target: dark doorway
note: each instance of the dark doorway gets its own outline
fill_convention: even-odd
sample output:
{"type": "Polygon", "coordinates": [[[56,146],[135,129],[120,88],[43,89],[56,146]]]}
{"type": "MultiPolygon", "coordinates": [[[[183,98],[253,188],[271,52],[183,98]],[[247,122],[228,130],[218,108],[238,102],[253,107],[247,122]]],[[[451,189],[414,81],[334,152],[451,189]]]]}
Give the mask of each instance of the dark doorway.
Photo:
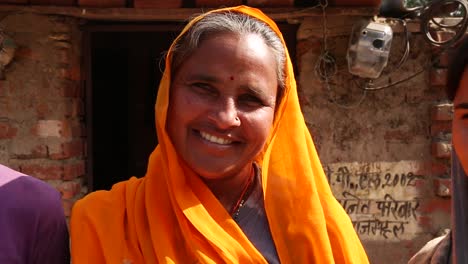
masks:
{"type": "MultiPolygon", "coordinates": [[[[154,115],[154,107],[159,83],[164,65],[163,55],[182,28],[182,24],[134,25],[115,25],[97,24],[85,26],[85,71],[87,82],[87,105],[88,157],[87,170],[89,191],[104,189],[108,190],[116,183],[134,176],[140,177],[145,175],[148,158],[158,142],[155,128],[154,115]]],[[[297,25],[279,24],[287,43],[291,58],[295,58],[296,37],[297,25]]]]}
{"type": "Polygon", "coordinates": [[[179,27],[172,25],[124,25],[87,25],[91,29],[88,33],[89,53],[89,60],[90,87],[89,106],[93,121],[87,123],[92,126],[88,130],[91,134],[91,146],[88,150],[89,156],[92,160],[92,166],[88,166],[88,172],[93,176],[88,185],[93,190],[110,189],[114,183],[127,179],[133,176],[141,177],[145,175],[148,157],[157,144],[157,138],[154,119],[154,107],[159,83],[164,65],[163,55],[178,32],[179,27]]]}

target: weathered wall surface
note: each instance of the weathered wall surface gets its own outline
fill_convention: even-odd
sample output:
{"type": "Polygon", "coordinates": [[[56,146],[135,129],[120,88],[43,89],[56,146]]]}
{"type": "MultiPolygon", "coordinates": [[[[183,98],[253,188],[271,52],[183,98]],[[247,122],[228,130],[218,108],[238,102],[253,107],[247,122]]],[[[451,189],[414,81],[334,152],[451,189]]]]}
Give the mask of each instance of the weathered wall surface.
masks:
{"type": "MultiPolygon", "coordinates": [[[[304,114],[335,195],[350,215],[373,263],[406,263],[410,256],[428,240],[449,226],[449,192],[447,188],[448,162],[450,147],[439,134],[449,129],[451,105],[443,103],[444,96],[440,88],[444,83],[443,70],[426,71],[414,78],[395,86],[377,91],[365,92],[359,86],[362,82],[348,73],[345,56],[352,24],[358,17],[328,17],[327,48],[336,60],[337,72],[326,86],[316,75],[316,63],[323,51],[322,18],[315,17],[302,20],[298,34],[297,55],[299,92],[304,114]]],[[[65,210],[68,215],[73,202],[86,192],[85,176],[86,170],[84,113],[83,108],[84,94],[81,88],[80,59],[82,48],[81,37],[77,20],[71,18],[17,13],[8,15],[0,22],[4,29],[14,40],[18,46],[15,59],[6,69],[6,79],[0,82],[0,162],[46,181],[61,191],[65,210]]],[[[433,52],[418,33],[413,33],[411,40],[411,50],[408,60],[400,69],[393,71],[403,52],[403,38],[398,33],[393,40],[389,65],[379,83],[387,84],[413,74],[429,64],[433,52]]]]}
{"type": "Polygon", "coordinates": [[[41,16],[14,12],[2,14],[1,25],[5,32],[13,39],[17,46],[15,57],[5,70],[5,80],[0,81],[0,162],[25,173],[46,181],[61,191],[66,214],[69,214],[71,206],[82,190],[85,171],[83,109],[83,94],[80,89],[80,63],[81,41],[77,21],[73,19],[54,16],[41,16]]]}
{"type": "Polygon", "coordinates": [[[450,226],[450,202],[445,195],[438,196],[434,184],[436,177],[449,174],[447,160],[436,158],[431,150],[436,132],[431,129],[433,122],[431,112],[445,96],[439,86],[431,84],[429,64],[432,58],[432,50],[419,33],[413,33],[410,42],[410,53],[407,61],[397,70],[396,67],[404,51],[405,38],[400,33],[394,36],[388,65],[380,78],[374,81],[376,86],[393,83],[414,74],[426,66],[427,70],[413,78],[400,84],[376,91],[364,91],[362,79],[354,77],[348,72],[346,58],[349,34],[356,17],[327,17],[329,30],[323,43],[322,19],[308,18],[303,21],[298,33],[299,87],[303,111],[334,193],[350,216],[358,233],[363,241],[373,263],[405,263],[424,243],[450,226]],[[325,83],[317,72],[317,63],[324,55],[324,47],[336,61],[337,72],[325,83]]]}

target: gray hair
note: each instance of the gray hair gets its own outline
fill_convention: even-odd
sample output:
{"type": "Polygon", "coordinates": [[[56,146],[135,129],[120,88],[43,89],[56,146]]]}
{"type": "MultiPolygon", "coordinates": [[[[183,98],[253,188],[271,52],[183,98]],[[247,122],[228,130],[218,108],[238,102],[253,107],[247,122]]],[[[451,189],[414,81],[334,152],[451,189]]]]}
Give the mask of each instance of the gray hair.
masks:
{"type": "Polygon", "coordinates": [[[274,55],[277,66],[277,80],[279,84],[277,98],[278,103],[283,94],[285,85],[285,70],[286,52],[281,40],[277,34],[265,23],[249,15],[237,12],[214,12],[207,15],[193,25],[177,42],[173,48],[173,54],[171,67],[171,71],[175,73],[186,58],[191,54],[199,47],[200,43],[204,37],[217,33],[228,32],[240,35],[255,34],[261,36],[266,45],[270,47],[274,55]]]}

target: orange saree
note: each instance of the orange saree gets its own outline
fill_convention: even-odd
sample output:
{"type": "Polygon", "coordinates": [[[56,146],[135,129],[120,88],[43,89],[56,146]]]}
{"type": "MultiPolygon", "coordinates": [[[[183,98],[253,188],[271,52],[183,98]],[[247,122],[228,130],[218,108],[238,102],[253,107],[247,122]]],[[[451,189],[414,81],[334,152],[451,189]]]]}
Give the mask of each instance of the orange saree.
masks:
{"type": "MultiPolygon", "coordinates": [[[[146,175],[140,179],[134,178],[114,185],[111,191],[97,191],[78,201],[73,208],[71,220],[71,238],[72,258],[73,264],[92,263],[266,263],[265,259],[251,243],[228,213],[198,176],[185,166],[176,153],[165,129],[169,99],[172,47],[167,55],[166,68],[159,89],[155,110],[159,144],[150,156],[146,175]]],[[[264,194],[265,208],[272,235],[281,263],[368,263],[366,254],[348,216],[333,196],[327,181],[299,105],[292,65],[288,55],[285,93],[277,110],[272,130],[263,150],[255,160],[262,168],[262,186],[264,194]]],[[[274,22],[257,9],[241,6],[211,11],[212,12],[243,12],[264,21],[281,37],[281,33],[274,22]]],[[[197,18],[188,24],[182,34],[196,22],[197,18]]]]}

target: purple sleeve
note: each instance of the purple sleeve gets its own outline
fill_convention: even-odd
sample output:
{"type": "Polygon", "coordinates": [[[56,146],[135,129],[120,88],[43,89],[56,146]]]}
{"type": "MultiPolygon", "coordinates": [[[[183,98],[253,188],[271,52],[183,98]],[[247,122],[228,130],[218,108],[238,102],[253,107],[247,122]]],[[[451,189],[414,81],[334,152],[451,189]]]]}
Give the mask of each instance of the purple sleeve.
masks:
{"type": "Polygon", "coordinates": [[[51,188],[52,190],[46,194],[41,206],[42,208],[39,213],[37,235],[34,248],[34,252],[32,252],[33,258],[37,264],[42,263],[59,264],[70,263],[69,252],[69,237],[68,228],[61,201],[60,195],[56,190],[51,188]]]}
{"type": "Polygon", "coordinates": [[[3,185],[0,185],[0,234],[4,235],[0,241],[0,263],[12,263],[59,264],[70,263],[69,256],[69,238],[66,220],[61,203],[60,194],[53,188],[47,184],[32,177],[24,176],[15,179],[3,185]]]}

